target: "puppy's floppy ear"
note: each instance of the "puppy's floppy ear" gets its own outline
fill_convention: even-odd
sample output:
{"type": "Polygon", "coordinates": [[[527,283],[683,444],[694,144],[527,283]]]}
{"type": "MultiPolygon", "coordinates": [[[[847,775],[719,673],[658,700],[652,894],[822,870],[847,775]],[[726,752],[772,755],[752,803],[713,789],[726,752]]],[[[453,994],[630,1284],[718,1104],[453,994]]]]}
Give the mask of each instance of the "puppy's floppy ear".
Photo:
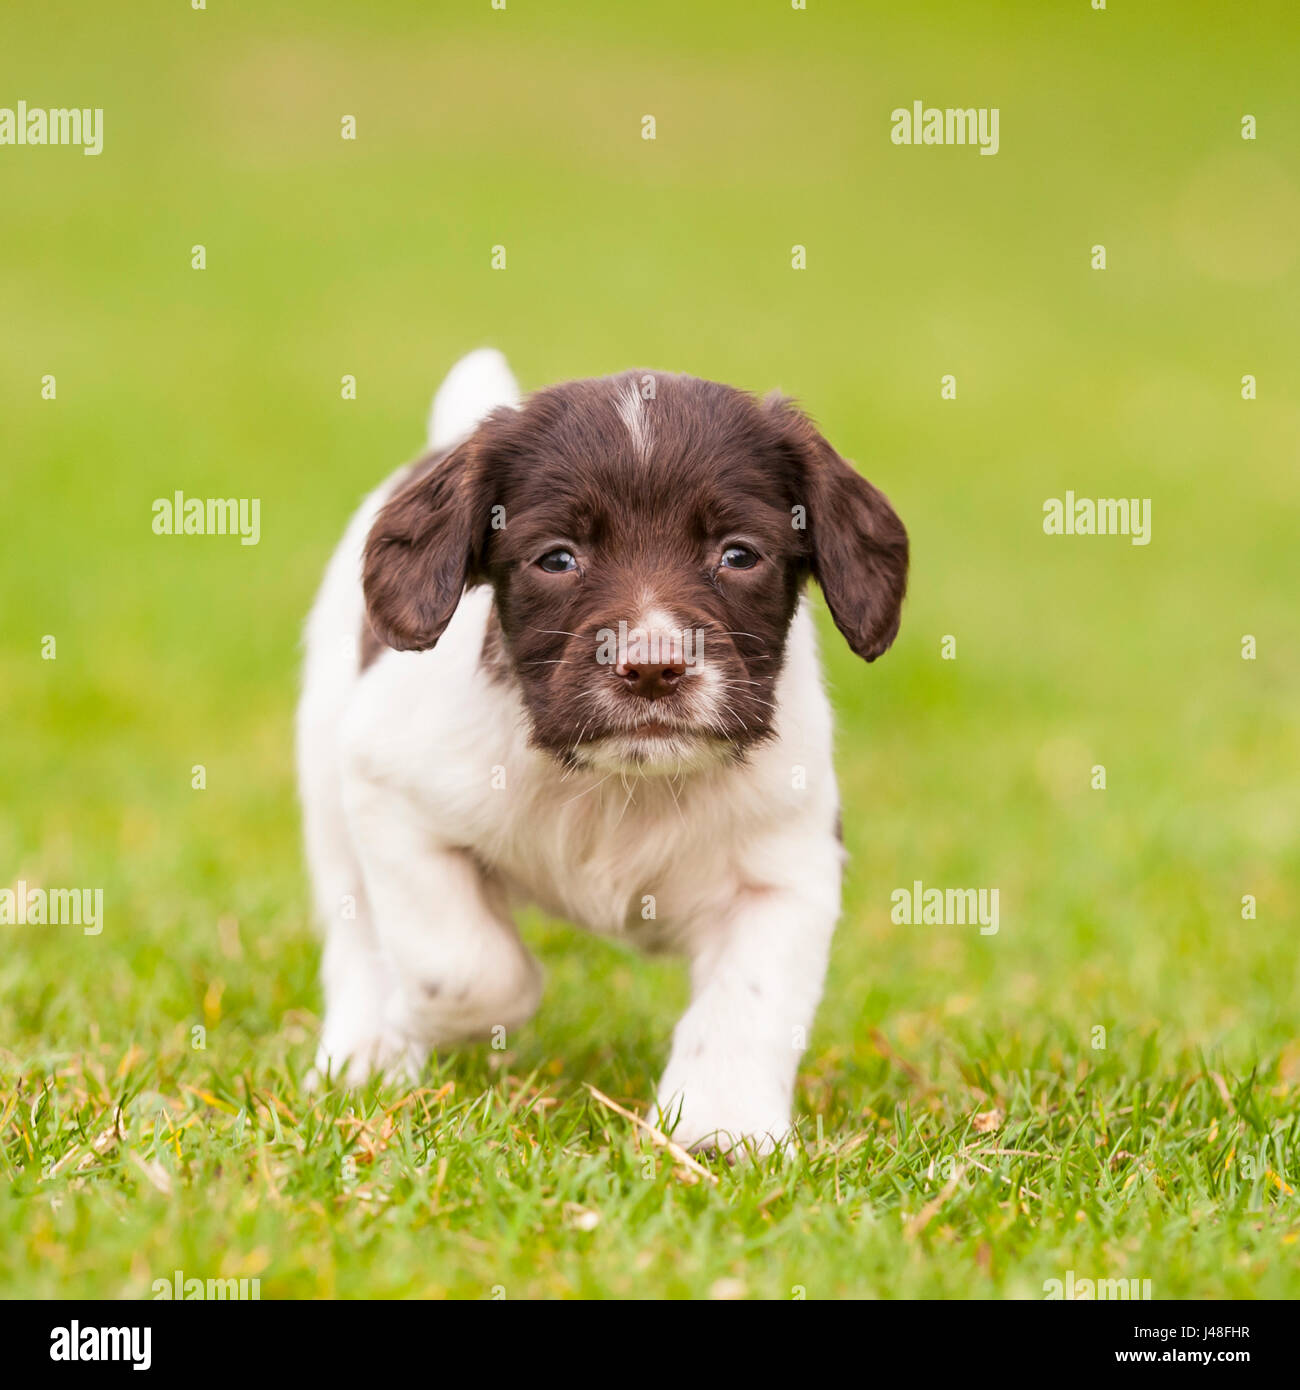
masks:
{"type": "Polygon", "coordinates": [[[419,462],[377,515],[364,549],[363,585],[369,622],[377,637],[397,650],[424,650],[434,646],[449,622],[466,587],[480,582],[483,543],[488,530],[490,501],[487,484],[489,461],[484,444],[484,427],[444,457],[419,462]]]}
{"type": "Polygon", "coordinates": [[[906,530],[884,495],[864,479],[835,452],[811,422],[786,398],[774,393],[765,403],[766,412],[778,431],[782,448],[797,467],[795,490],[806,499],[810,565],[836,624],[853,651],[867,662],[873,661],[887,650],[897,635],[908,570],[908,540],[906,530]]]}

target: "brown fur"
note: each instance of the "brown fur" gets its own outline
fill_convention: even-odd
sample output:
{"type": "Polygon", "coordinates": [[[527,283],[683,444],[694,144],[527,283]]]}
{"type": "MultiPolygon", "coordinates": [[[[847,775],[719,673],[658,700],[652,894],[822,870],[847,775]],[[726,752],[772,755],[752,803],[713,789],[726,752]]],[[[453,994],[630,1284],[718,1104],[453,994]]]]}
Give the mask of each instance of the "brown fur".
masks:
{"type": "MultiPolygon", "coordinates": [[[[683,628],[703,631],[706,658],[725,677],[727,713],[715,733],[739,750],[770,732],[774,688],[800,588],[810,574],[818,580],[837,625],[855,652],[869,662],[884,653],[897,633],[909,558],[906,532],[884,496],[847,465],[789,400],[775,395],[762,402],[733,388],[687,376],[635,372],[612,378],[572,382],[538,392],[519,410],[499,409],[452,453],[423,460],[401,484],[375,521],[365,551],[364,586],[373,638],[403,651],[434,646],[468,585],[491,583],[496,599],[487,655],[516,679],[532,720],[534,742],[564,757],[578,743],[616,731],[590,694],[594,684],[618,679],[595,659],[598,631],[636,621],[649,600],[683,628]],[[642,459],[619,411],[619,398],[652,378],[656,395],[642,404],[652,444],[642,459]],[[538,557],[557,545],[571,549],[580,567],[577,573],[548,574],[537,567],[538,557]],[[738,541],[756,550],[761,560],[751,570],[720,568],[722,549],[738,541]]],[[[661,702],[672,714],[676,693],[661,702]]]]}

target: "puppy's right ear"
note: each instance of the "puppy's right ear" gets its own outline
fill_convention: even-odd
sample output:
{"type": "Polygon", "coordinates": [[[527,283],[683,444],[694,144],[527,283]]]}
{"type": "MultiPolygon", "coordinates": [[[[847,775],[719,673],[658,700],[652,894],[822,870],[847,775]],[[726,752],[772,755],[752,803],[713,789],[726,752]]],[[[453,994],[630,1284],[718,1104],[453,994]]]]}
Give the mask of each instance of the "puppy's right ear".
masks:
{"type": "Polygon", "coordinates": [[[797,463],[809,511],[812,571],[823,591],[831,616],[855,653],[870,663],[888,649],[897,634],[907,579],[909,546],[905,527],[885,497],[836,453],[808,418],[787,399],[775,393],[764,402],[768,417],[777,426],[780,445],[797,463]]]}
{"type": "Polygon", "coordinates": [[[479,582],[482,542],[488,527],[490,501],[485,483],[486,461],[478,433],[442,458],[420,463],[379,512],[366,542],[363,564],[363,586],[369,622],[376,635],[390,647],[400,650],[432,649],[447,626],[466,587],[479,582]]]}

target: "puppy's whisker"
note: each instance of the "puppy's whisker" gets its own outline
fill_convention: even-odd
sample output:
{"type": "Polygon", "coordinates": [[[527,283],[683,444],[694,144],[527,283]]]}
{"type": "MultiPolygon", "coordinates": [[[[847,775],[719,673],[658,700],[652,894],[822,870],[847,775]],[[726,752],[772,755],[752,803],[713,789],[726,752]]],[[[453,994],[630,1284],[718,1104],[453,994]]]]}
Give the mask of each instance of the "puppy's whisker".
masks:
{"type": "Polygon", "coordinates": [[[723,701],[723,706],[732,717],[739,723],[743,731],[748,732],[748,727],[731,705],[723,701]]]}
{"type": "MultiPolygon", "coordinates": [[[[686,823],[683,815],[677,790],[674,784],[674,779],[670,777],[667,781],[668,788],[673,800],[677,815],[684,827],[686,823]]],[[[680,756],[677,761],[678,777],[682,776],[682,761],[680,756]]]]}
{"type": "MultiPolygon", "coordinates": [[[[760,696],[753,694],[747,694],[746,699],[755,703],[764,705],[773,709],[777,708],[776,704],[772,701],[760,696]]],[[[734,685],[757,685],[760,683],[752,682],[724,682],[723,689],[729,689],[734,685]]]]}
{"type": "MultiPolygon", "coordinates": [[[[615,827],[621,824],[628,807],[632,803],[634,792],[634,785],[628,788],[628,794],[623,806],[615,823],[615,827]]],[[[627,785],[625,780],[624,785],[627,785]]]]}
{"type": "Polygon", "coordinates": [[[609,772],[606,776],[573,797],[562,803],[559,809],[563,809],[577,800],[604,785],[615,773],[609,772]]]}

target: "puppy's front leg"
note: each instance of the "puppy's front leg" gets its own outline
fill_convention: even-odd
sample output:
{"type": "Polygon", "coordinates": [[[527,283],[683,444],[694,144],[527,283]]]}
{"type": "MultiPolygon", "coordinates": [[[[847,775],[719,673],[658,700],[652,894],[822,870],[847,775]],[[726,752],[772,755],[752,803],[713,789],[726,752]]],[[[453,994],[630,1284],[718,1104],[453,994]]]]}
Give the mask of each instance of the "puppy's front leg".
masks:
{"type": "Polygon", "coordinates": [[[524,946],[499,897],[468,850],[447,846],[406,797],[387,787],[359,780],[346,788],[345,799],[379,944],[396,983],[387,1003],[385,1034],[376,1047],[377,1066],[417,1074],[431,1046],[486,1037],[499,1027],[510,1029],[533,1015],[541,996],[541,971],[524,946]]]}
{"type": "Polygon", "coordinates": [[[839,873],[837,864],[830,870],[834,883],[811,895],[782,888],[744,891],[717,925],[703,928],[692,951],[692,1002],[675,1029],[669,1062],[658,1088],[657,1107],[666,1125],[676,1121],[673,1139],[687,1147],[711,1144],[724,1151],[748,1139],[762,1153],[779,1145],[788,1132],[795,1075],[822,991],[831,938],[838,912],[839,873]]]}

